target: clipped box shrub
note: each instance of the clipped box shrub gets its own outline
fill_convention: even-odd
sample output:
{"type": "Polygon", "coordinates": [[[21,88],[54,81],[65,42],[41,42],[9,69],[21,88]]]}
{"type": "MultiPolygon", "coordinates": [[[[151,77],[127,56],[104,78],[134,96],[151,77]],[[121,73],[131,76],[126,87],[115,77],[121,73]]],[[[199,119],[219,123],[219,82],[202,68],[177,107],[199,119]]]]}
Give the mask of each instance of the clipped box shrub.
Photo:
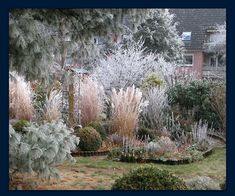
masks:
{"type": "Polygon", "coordinates": [[[95,121],[88,124],[89,127],[93,127],[100,135],[102,139],[102,140],[106,139],[106,137],[107,135],[105,130],[101,122],[97,121],[95,121]]]}
{"type": "Polygon", "coordinates": [[[96,151],[101,147],[102,141],[100,134],[92,127],[85,127],[83,128],[78,130],[77,133],[78,137],[80,137],[80,139],[79,148],[83,151],[96,151]]]}
{"type": "Polygon", "coordinates": [[[115,181],[115,182],[112,186],[112,190],[187,190],[187,188],[183,180],[175,176],[168,171],[166,170],[161,170],[152,166],[144,166],[131,171],[115,181]]]}

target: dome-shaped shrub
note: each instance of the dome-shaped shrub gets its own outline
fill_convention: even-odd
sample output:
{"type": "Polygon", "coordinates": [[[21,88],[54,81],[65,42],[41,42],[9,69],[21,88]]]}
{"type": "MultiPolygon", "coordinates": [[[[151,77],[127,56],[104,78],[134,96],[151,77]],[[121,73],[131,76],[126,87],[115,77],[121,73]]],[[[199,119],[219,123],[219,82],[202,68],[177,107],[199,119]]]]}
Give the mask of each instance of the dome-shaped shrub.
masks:
{"type": "Polygon", "coordinates": [[[127,174],[123,176],[123,177],[116,180],[112,187],[112,190],[186,190],[187,188],[183,180],[173,175],[166,170],[159,170],[159,169],[152,166],[144,166],[146,167],[141,167],[131,171],[127,174]]]}
{"type": "Polygon", "coordinates": [[[94,121],[88,124],[89,127],[93,127],[100,135],[103,141],[106,137],[106,135],[107,135],[103,126],[101,123],[102,122],[94,121]]]}
{"type": "Polygon", "coordinates": [[[102,143],[102,140],[100,135],[94,128],[90,127],[85,127],[83,128],[78,130],[77,132],[77,136],[81,138],[80,139],[79,148],[83,151],[95,151],[99,149],[102,143]]]}

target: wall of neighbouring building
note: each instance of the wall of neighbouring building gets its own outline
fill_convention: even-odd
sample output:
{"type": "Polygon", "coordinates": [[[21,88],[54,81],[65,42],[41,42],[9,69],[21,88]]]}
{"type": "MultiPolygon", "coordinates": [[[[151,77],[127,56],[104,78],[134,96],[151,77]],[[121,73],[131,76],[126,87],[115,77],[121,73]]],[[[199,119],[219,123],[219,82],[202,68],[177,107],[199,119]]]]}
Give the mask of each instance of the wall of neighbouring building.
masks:
{"type": "Polygon", "coordinates": [[[195,52],[188,52],[188,54],[193,54],[193,65],[191,66],[183,66],[178,68],[178,72],[184,74],[188,74],[193,72],[197,74],[198,79],[201,79],[202,78],[203,66],[203,53],[201,51],[197,51],[195,52]]]}

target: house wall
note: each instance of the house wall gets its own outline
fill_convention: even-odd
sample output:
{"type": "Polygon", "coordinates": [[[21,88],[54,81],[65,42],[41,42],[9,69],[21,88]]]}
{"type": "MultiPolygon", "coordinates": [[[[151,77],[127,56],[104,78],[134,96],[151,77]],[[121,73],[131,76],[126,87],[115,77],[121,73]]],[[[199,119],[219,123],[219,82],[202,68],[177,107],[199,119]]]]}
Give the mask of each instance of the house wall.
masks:
{"type": "Polygon", "coordinates": [[[183,66],[179,68],[178,67],[178,72],[184,74],[188,74],[193,72],[197,74],[198,79],[201,79],[202,78],[203,62],[203,53],[200,51],[197,51],[193,52],[188,52],[185,54],[193,54],[193,65],[191,66],[183,66]]]}

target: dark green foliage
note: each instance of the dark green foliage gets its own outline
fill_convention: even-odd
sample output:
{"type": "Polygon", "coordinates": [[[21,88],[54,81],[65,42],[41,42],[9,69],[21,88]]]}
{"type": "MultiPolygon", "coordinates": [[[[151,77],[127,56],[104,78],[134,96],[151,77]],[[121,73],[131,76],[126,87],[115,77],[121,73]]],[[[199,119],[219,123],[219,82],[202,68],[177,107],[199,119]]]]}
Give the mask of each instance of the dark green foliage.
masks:
{"type": "Polygon", "coordinates": [[[80,128],[77,132],[77,135],[80,139],[79,148],[83,151],[95,151],[99,149],[101,147],[102,141],[100,134],[93,128],[91,127],[85,127],[81,129],[80,128]]]}
{"type": "Polygon", "coordinates": [[[49,70],[54,62],[58,63],[62,68],[65,64],[67,60],[78,63],[78,62],[83,65],[93,61],[99,54],[98,48],[94,40],[95,37],[112,35],[113,33],[118,34],[123,30],[123,16],[130,16],[131,22],[136,25],[140,24],[148,11],[147,9],[138,10],[138,14],[136,13],[137,9],[11,9],[9,16],[9,48],[10,68],[16,70],[20,73],[26,75],[26,79],[48,79],[50,74],[49,70]]]}
{"type": "Polygon", "coordinates": [[[22,128],[29,126],[29,121],[25,120],[20,120],[16,122],[13,126],[14,130],[19,133],[25,133],[24,129],[22,128]]]}
{"type": "Polygon", "coordinates": [[[173,175],[166,170],[161,170],[155,167],[151,166],[145,166],[131,171],[127,174],[123,176],[123,177],[116,180],[112,187],[112,190],[187,190],[187,188],[183,180],[173,175]]]}
{"type": "Polygon", "coordinates": [[[154,131],[151,129],[149,129],[145,127],[142,126],[138,128],[137,134],[138,138],[142,139],[143,140],[148,137],[149,137],[149,141],[151,141],[155,139],[154,131]]]}
{"type": "Polygon", "coordinates": [[[224,181],[224,182],[220,184],[220,188],[223,190],[226,190],[226,181],[224,181]]]}
{"type": "Polygon", "coordinates": [[[122,153],[122,149],[120,148],[116,148],[112,149],[108,154],[108,157],[106,158],[111,159],[119,159],[122,153]]]}
{"type": "Polygon", "coordinates": [[[203,159],[203,155],[201,151],[199,149],[198,151],[197,145],[194,144],[194,145],[188,147],[187,151],[190,155],[191,159],[191,161],[198,161],[203,159]]]}
{"type": "Polygon", "coordinates": [[[172,107],[177,106],[179,107],[179,111],[178,111],[183,119],[187,119],[192,117],[188,115],[192,115],[192,116],[195,121],[199,121],[201,119],[208,122],[209,127],[213,125],[213,128],[218,128],[218,115],[213,109],[211,105],[210,98],[210,92],[211,88],[215,85],[215,83],[205,80],[196,80],[186,84],[180,83],[179,83],[169,89],[167,93],[168,93],[168,98],[171,105],[172,107]],[[189,114],[190,111],[192,111],[192,114],[189,114]]]}
{"type": "Polygon", "coordinates": [[[93,127],[100,135],[103,141],[105,139],[107,135],[105,129],[102,124],[101,122],[95,121],[96,122],[92,122],[88,124],[89,127],[93,127]]]}

